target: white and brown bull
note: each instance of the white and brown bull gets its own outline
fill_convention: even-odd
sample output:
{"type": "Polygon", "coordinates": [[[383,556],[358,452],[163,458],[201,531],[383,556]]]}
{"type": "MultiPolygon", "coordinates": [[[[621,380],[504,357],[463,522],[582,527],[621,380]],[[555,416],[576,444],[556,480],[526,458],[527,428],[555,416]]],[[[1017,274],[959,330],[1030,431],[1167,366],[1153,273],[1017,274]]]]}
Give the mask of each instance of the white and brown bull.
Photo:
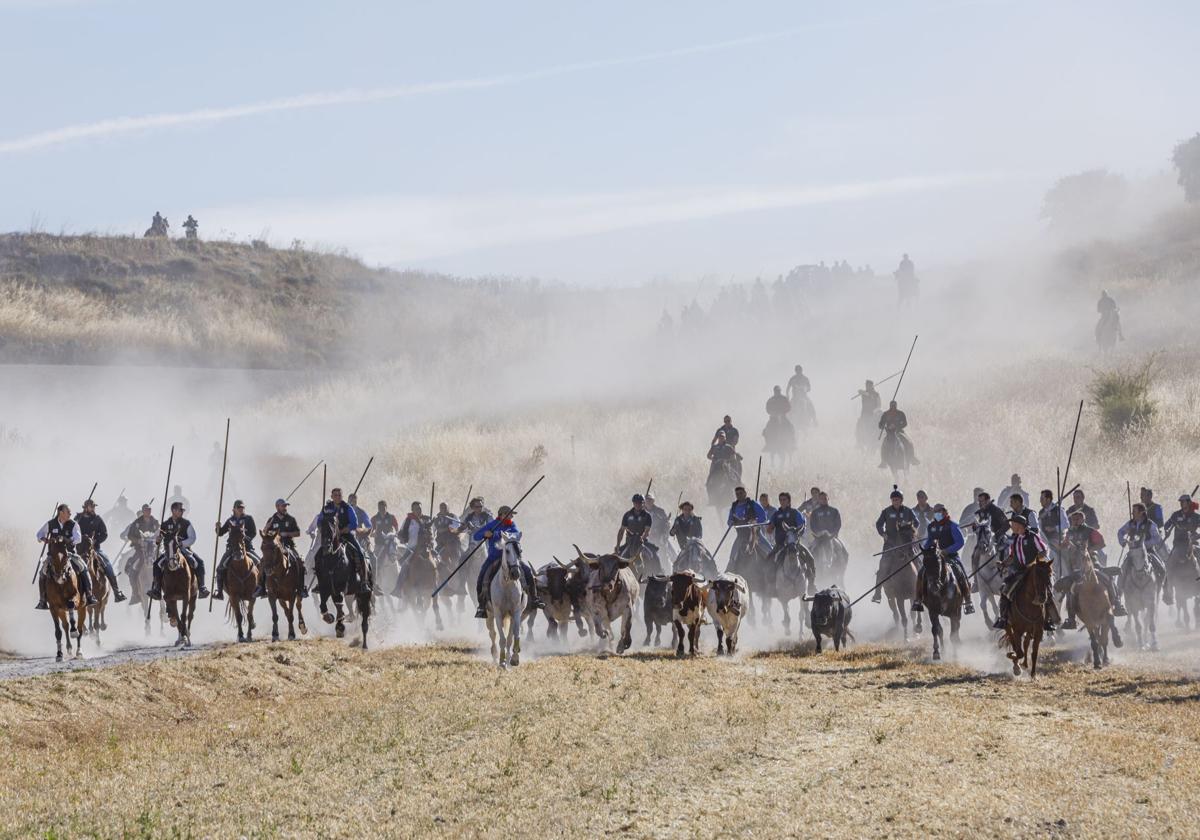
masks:
{"type": "Polygon", "coordinates": [[[691,570],[684,570],[670,575],[672,615],[676,641],[676,657],[683,657],[685,653],[684,644],[685,629],[689,647],[688,652],[692,657],[699,653],[700,630],[703,618],[707,596],[704,586],[704,580],[691,570]]]}
{"type": "Polygon", "coordinates": [[[727,653],[731,655],[736,652],[740,624],[748,602],[749,593],[747,583],[742,576],[728,572],[721,575],[709,585],[707,592],[707,609],[715,625],[718,642],[717,655],[727,653]]]}
{"type": "Polygon", "coordinates": [[[616,647],[616,654],[622,653],[631,646],[631,629],[639,588],[637,577],[630,568],[630,560],[614,554],[586,555],[575,545],[580,566],[586,576],[587,587],[586,612],[598,638],[598,646],[601,653],[612,651],[612,625],[618,619],[622,620],[621,635],[616,647]]]}

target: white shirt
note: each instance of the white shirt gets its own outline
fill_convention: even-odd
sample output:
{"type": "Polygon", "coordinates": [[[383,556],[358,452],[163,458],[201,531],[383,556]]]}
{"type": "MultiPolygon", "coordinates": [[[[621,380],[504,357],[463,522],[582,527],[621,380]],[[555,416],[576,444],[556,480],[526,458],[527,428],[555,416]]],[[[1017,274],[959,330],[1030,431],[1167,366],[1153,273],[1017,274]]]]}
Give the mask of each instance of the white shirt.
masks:
{"type": "MultiPolygon", "coordinates": [[[[82,536],[80,528],[77,522],[73,524],[72,542],[76,545],[82,543],[82,536]]],[[[47,538],[49,523],[45,523],[38,531],[36,537],[39,542],[47,538]]]]}

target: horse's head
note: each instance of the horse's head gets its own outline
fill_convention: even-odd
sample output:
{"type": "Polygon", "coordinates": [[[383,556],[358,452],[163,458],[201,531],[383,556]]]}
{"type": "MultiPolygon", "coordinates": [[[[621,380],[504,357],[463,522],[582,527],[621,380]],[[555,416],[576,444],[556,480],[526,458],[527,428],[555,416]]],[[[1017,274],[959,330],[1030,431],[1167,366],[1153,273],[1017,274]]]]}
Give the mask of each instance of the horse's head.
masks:
{"type": "Polygon", "coordinates": [[[1032,581],[1034,589],[1033,596],[1033,603],[1038,606],[1043,606],[1051,589],[1052,567],[1052,560],[1043,554],[1035,558],[1034,562],[1028,567],[1028,579],[1032,581]]]}
{"type": "Polygon", "coordinates": [[[163,566],[164,570],[173,572],[185,567],[187,565],[183,557],[182,552],[177,539],[173,538],[166,543],[166,559],[163,566]]]}
{"type": "Polygon", "coordinates": [[[1140,536],[1131,536],[1127,542],[1128,557],[1132,571],[1136,573],[1145,573],[1149,571],[1149,564],[1148,553],[1140,536]]]}
{"type": "Polygon", "coordinates": [[[500,537],[500,548],[503,566],[507,580],[514,581],[521,579],[519,541],[501,532],[500,537]]]}
{"type": "Polygon", "coordinates": [[[61,537],[50,536],[47,543],[47,567],[53,580],[60,585],[64,583],[71,568],[68,555],[69,548],[66,540],[61,537]]]}
{"type": "Polygon", "coordinates": [[[927,581],[931,580],[930,575],[936,575],[940,574],[940,568],[942,561],[941,552],[935,547],[922,549],[921,554],[921,560],[927,581]]]}

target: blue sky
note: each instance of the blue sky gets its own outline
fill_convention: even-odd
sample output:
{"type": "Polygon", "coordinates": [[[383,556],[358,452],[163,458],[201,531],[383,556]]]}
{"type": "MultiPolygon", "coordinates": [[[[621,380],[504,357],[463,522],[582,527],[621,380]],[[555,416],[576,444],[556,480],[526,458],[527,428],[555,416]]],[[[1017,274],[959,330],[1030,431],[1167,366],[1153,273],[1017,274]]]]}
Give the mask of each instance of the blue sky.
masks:
{"type": "Polygon", "coordinates": [[[818,259],[889,264],[905,249],[933,261],[956,258],[1034,228],[1040,195],[1055,176],[1099,165],[1138,175],[1164,169],[1172,144],[1200,130],[1193,84],[1200,70],[1193,44],[1200,8],[1190,3],[719,3],[691,2],[367,3],[267,2],[144,3],[122,0],[0,0],[0,74],[0,229],[26,229],[35,215],[48,230],[139,232],[157,208],[177,224],[192,211],[207,235],[259,235],[347,248],[372,262],[471,273],[496,273],[599,282],[719,273],[754,274],[818,259]]]}

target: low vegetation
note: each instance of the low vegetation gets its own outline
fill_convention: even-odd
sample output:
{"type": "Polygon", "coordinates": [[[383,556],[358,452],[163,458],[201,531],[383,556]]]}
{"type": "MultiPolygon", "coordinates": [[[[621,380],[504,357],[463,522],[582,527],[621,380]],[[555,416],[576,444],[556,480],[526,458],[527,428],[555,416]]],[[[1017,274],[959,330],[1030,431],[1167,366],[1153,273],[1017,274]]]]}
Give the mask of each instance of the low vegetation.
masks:
{"type": "Polygon", "coordinates": [[[8,806],[0,814],[0,832],[7,836],[636,836],[1072,836],[1157,836],[1189,833],[1200,787],[1199,706],[1192,677],[1117,668],[1096,674],[1076,665],[1050,663],[1044,679],[1033,685],[960,667],[921,665],[908,650],[864,646],[839,654],[812,655],[810,646],[723,660],[677,661],[662,651],[617,659],[553,655],[499,674],[470,647],[447,645],[384,650],[365,655],[333,642],[245,645],[189,659],[0,682],[0,741],[7,759],[0,773],[8,806]]]}
{"type": "Polygon", "coordinates": [[[1140,365],[1096,372],[1088,390],[1093,405],[1097,412],[1102,430],[1113,436],[1149,429],[1157,414],[1157,406],[1151,394],[1157,360],[1153,356],[1140,365]]]}

